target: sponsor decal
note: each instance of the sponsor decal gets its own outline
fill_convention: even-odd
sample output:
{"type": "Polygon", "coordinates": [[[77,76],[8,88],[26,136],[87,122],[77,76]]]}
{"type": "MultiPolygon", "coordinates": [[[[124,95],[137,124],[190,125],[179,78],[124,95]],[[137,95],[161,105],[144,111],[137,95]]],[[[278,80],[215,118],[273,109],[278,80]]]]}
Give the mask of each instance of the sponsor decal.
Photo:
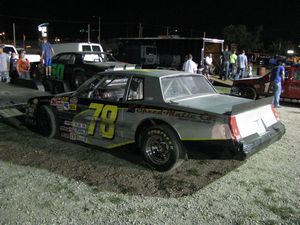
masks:
{"type": "Polygon", "coordinates": [[[64,102],[63,105],[63,109],[67,111],[69,110],[69,102],[64,102]]]}
{"type": "Polygon", "coordinates": [[[86,129],[87,127],[88,126],[84,123],[74,122],[72,122],[72,126],[75,128],[79,128],[86,129]]]}
{"type": "Polygon", "coordinates": [[[70,104],[77,104],[78,103],[78,99],[79,98],[73,97],[71,98],[70,99],[70,104]]]}
{"type": "Polygon", "coordinates": [[[73,131],[73,128],[71,127],[64,126],[60,126],[60,130],[65,132],[69,132],[69,133],[73,131]]]}
{"type": "Polygon", "coordinates": [[[79,135],[76,135],[76,139],[79,141],[86,143],[87,143],[87,138],[83,136],[79,135]]]}
{"type": "Polygon", "coordinates": [[[64,121],[64,125],[71,126],[72,126],[72,123],[74,122],[66,120],[64,121]]]}
{"type": "Polygon", "coordinates": [[[69,104],[69,110],[71,110],[76,111],[77,109],[77,105],[75,104],[69,104]]]}
{"type": "Polygon", "coordinates": [[[136,112],[139,113],[146,114],[144,113],[154,114],[158,115],[175,117],[179,119],[196,121],[207,122],[215,121],[216,119],[216,117],[207,113],[198,113],[200,114],[186,112],[173,110],[171,109],[151,109],[142,107],[136,109],[136,112]]]}
{"type": "Polygon", "coordinates": [[[80,128],[74,128],[74,132],[78,135],[87,135],[87,130],[80,128]]]}

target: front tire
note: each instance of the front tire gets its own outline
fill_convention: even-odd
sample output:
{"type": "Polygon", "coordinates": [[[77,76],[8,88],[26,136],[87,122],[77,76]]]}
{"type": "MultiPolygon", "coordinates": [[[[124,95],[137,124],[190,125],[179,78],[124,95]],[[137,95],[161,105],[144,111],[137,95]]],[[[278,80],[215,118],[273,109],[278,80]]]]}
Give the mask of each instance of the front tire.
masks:
{"type": "Polygon", "coordinates": [[[174,169],[180,165],[183,161],[185,157],[185,152],[179,139],[178,135],[169,127],[165,125],[157,125],[159,126],[154,126],[147,129],[144,133],[142,137],[142,151],[145,159],[151,167],[157,170],[162,172],[167,171],[174,169]]]}
{"type": "Polygon", "coordinates": [[[51,138],[55,137],[58,133],[58,129],[55,115],[51,108],[48,106],[44,105],[39,108],[37,118],[37,123],[40,134],[41,134],[46,137],[51,138]]]}

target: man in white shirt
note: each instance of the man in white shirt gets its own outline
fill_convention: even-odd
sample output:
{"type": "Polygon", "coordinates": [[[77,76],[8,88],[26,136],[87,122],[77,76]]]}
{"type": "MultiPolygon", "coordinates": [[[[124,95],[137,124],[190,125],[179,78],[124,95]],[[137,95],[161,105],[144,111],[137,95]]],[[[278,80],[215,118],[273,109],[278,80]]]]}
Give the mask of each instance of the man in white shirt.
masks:
{"type": "Polygon", "coordinates": [[[212,70],[213,62],[212,54],[210,52],[210,54],[206,56],[205,61],[206,72],[209,74],[212,74],[212,70]]]}
{"type": "Polygon", "coordinates": [[[192,59],[192,57],[193,59],[192,54],[188,54],[188,59],[184,62],[183,67],[183,71],[191,73],[197,73],[197,65],[192,59]]]}

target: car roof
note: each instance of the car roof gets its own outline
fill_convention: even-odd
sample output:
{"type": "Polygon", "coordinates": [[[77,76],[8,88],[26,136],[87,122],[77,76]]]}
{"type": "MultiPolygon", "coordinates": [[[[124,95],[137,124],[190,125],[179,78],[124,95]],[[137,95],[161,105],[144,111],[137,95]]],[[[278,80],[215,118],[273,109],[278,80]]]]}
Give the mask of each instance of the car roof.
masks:
{"type": "Polygon", "coordinates": [[[182,71],[170,70],[151,69],[133,69],[131,70],[113,71],[102,72],[98,74],[100,75],[109,74],[125,75],[129,76],[136,75],[144,77],[162,77],[166,76],[185,75],[194,75],[196,74],[187,73],[182,71]]]}

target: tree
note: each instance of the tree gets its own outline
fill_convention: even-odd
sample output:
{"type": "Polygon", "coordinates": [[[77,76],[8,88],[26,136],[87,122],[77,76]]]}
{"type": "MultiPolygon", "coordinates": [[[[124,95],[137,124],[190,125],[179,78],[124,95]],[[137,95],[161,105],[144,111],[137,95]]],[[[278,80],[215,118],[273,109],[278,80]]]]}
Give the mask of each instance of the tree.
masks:
{"type": "Polygon", "coordinates": [[[262,25],[254,29],[254,33],[252,33],[248,31],[246,26],[244,25],[230,25],[224,28],[224,38],[226,43],[228,44],[233,43],[237,44],[239,49],[244,49],[249,52],[250,51],[258,50],[262,48],[263,44],[260,39],[261,39],[261,32],[263,31],[263,27],[262,25]]]}

